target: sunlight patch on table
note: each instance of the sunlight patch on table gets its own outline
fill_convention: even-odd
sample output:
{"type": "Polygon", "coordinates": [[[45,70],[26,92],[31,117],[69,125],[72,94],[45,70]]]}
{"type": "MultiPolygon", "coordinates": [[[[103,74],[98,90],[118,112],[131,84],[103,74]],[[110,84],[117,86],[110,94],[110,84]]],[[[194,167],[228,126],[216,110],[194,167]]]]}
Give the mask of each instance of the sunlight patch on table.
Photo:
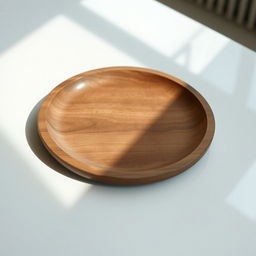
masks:
{"type": "Polygon", "coordinates": [[[255,65],[253,75],[253,77],[250,84],[246,85],[246,86],[250,87],[249,89],[250,91],[248,95],[248,107],[252,110],[256,112],[256,56],[255,59],[255,65]]]}
{"type": "Polygon", "coordinates": [[[86,0],[81,2],[81,5],[85,8],[105,19],[110,23],[119,28],[139,41],[145,43],[145,45],[150,47],[164,56],[169,56],[174,54],[181,48],[189,42],[191,37],[193,38],[195,34],[203,25],[172,9],[156,1],[141,0],[119,1],[111,0],[107,1],[101,0],[86,0]]]}
{"type": "Polygon", "coordinates": [[[256,163],[254,163],[254,165],[248,170],[244,176],[239,182],[234,189],[229,195],[227,199],[227,202],[241,213],[250,219],[255,220],[256,218],[256,202],[255,198],[256,192],[256,163]]]}
{"type": "MultiPolygon", "coordinates": [[[[130,57],[101,38],[95,35],[65,16],[59,15],[47,22],[5,51],[0,54],[0,68],[1,72],[0,77],[0,110],[1,128],[10,142],[16,150],[20,156],[30,167],[27,171],[36,177],[38,183],[43,185],[61,205],[68,208],[73,206],[84,194],[91,186],[85,183],[74,180],[55,171],[43,163],[31,150],[26,140],[25,131],[25,126],[30,112],[37,103],[59,83],[72,76],[91,69],[107,66],[124,65],[139,65],[139,62],[130,57]],[[6,109],[8,109],[8,115],[6,115],[6,109]]],[[[78,84],[78,88],[85,85],[78,84]]]]}
{"type": "Polygon", "coordinates": [[[198,74],[203,71],[203,69],[207,67],[221,51],[227,44],[229,41],[229,39],[223,36],[219,35],[215,32],[208,29],[204,29],[198,36],[191,40],[188,51],[189,51],[189,55],[191,66],[190,64],[189,69],[193,74],[198,74]]]}
{"type": "Polygon", "coordinates": [[[91,187],[91,185],[89,184],[77,181],[62,175],[58,173],[52,173],[50,176],[49,174],[43,175],[43,173],[40,173],[41,178],[43,179],[45,184],[48,188],[62,204],[64,207],[69,208],[73,207],[91,187]]]}

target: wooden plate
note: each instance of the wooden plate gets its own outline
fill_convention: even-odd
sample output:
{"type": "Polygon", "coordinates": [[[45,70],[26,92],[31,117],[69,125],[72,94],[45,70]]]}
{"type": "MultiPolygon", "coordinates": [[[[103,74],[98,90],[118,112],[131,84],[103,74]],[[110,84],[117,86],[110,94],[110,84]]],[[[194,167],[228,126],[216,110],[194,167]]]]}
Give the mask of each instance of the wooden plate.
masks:
{"type": "Polygon", "coordinates": [[[196,90],[175,77],[156,71],[143,68],[127,67],[110,67],[86,72],[73,77],[65,81],[55,88],[45,99],[40,109],[38,119],[38,129],[42,140],[49,151],[58,161],[74,172],[87,178],[106,183],[124,185],[144,184],[162,180],[177,175],[193,165],[204,154],[211,142],[214,134],[214,119],[213,114],[207,102],[196,90]]]}

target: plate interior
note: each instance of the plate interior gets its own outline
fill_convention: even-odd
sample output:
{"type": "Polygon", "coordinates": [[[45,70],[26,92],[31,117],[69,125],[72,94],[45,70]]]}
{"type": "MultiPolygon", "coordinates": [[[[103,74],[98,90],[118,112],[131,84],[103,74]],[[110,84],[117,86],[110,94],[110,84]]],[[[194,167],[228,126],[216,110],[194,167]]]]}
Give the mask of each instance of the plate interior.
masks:
{"type": "Polygon", "coordinates": [[[45,115],[48,133],[59,148],[77,161],[106,170],[131,171],[140,171],[165,167],[180,160],[189,154],[199,145],[205,134],[207,126],[206,115],[203,107],[196,97],[186,88],[169,79],[143,71],[125,70],[113,71],[109,70],[90,74],[73,81],[69,81],[54,97],[50,102],[45,115]]]}

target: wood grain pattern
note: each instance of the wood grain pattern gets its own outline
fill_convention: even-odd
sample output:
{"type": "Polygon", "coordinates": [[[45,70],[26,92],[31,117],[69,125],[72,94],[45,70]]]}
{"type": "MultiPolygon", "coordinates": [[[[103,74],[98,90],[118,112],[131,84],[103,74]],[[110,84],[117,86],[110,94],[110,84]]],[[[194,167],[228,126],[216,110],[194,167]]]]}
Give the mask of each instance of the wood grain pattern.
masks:
{"type": "Polygon", "coordinates": [[[209,106],[202,96],[190,86],[176,78],[160,72],[143,68],[127,67],[110,67],[91,71],[80,74],[65,81],[55,88],[45,99],[40,109],[38,117],[38,130],[41,138],[49,152],[66,167],[80,175],[98,181],[111,184],[128,185],[145,184],[168,178],[178,174],[193,165],[204,154],[211,142],[214,132],[214,119],[213,114],[209,106]]]}

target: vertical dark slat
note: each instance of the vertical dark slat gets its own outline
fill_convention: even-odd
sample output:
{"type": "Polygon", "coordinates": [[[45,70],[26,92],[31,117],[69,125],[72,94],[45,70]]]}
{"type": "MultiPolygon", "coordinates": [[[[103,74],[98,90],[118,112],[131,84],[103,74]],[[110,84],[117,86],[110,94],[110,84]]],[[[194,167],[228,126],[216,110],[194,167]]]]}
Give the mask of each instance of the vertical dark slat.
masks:
{"type": "Polygon", "coordinates": [[[251,0],[251,4],[248,17],[247,28],[249,29],[253,29],[254,25],[255,25],[256,15],[256,0],[251,0]]]}
{"type": "Polygon", "coordinates": [[[228,19],[232,19],[234,16],[235,9],[237,0],[229,0],[228,3],[226,16],[228,19]]]}
{"type": "Polygon", "coordinates": [[[217,2],[216,13],[219,14],[223,14],[224,10],[224,8],[226,0],[218,0],[217,2]]]}
{"type": "Polygon", "coordinates": [[[248,0],[241,0],[239,1],[238,10],[237,18],[236,20],[238,24],[243,24],[245,21],[246,10],[247,10],[249,2],[251,1],[248,0]]]}

